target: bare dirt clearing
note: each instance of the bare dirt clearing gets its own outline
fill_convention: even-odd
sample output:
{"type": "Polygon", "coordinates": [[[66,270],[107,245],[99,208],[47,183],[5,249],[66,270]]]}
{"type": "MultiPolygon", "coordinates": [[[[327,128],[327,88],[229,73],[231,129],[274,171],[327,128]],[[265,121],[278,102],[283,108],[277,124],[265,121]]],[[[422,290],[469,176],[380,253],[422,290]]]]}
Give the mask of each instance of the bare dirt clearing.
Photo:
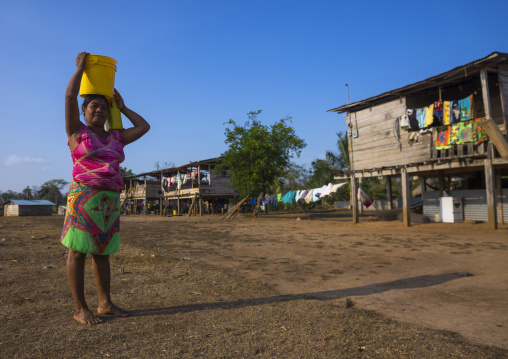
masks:
{"type": "MultiPolygon", "coordinates": [[[[0,217],[0,262],[0,301],[2,328],[0,349],[8,357],[180,357],[266,358],[403,357],[508,357],[507,264],[508,228],[490,231],[487,224],[424,224],[405,229],[400,222],[376,222],[364,216],[360,225],[352,225],[347,211],[332,210],[312,214],[313,220],[295,221],[300,214],[270,214],[253,220],[249,215],[230,221],[220,221],[218,216],[182,217],[122,216],[122,251],[112,257],[112,292],[117,303],[132,310],[133,316],[125,319],[106,317],[106,323],[94,327],[79,325],[72,320],[73,306],[65,275],[65,248],[58,243],[63,217],[0,217]],[[351,298],[356,306],[346,309],[346,298],[351,298]]],[[[87,267],[86,288],[90,308],[95,308],[97,299],[91,269],[87,267]]]]}

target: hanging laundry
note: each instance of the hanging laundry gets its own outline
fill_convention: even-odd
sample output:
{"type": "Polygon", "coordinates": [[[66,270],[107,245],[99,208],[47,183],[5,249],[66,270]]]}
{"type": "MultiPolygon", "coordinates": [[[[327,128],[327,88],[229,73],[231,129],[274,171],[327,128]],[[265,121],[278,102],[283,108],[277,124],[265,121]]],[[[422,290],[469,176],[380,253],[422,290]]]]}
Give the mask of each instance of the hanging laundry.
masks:
{"type": "Polygon", "coordinates": [[[456,124],[460,122],[460,107],[458,101],[451,101],[451,108],[452,124],[456,124]]]}
{"type": "Polygon", "coordinates": [[[332,187],[331,193],[335,193],[339,188],[347,184],[349,182],[345,182],[338,184],[334,184],[332,187]]]}
{"type": "Polygon", "coordinates": [[[460,109],[460,121],[463,122],[469,121],[471,118],[471,104],[470,97],[468,97],[458,101],[460,109]]]}
{"type": "Polygon", "coordinates": [[[419,128],[421,129],[425,128],[426,120],[426,109],[424,108],[419,108],[417,109],[416,110],[416,116],[419,128]]]}
{"type": "Polygon", "coordinates": [[[309,191],[310,190],[302,190],[298,199],[295,198],[295,199],[297,202],[300,201],[305,201],[305,199],[309,191]]]}
{"type": "Polygon", "coordinates": [[[307,194],[305,198],[305,202],[307,203],[311,203],[312,201],[313,195],[313,191],[314,190],[310,189],[307,194]]]}
{"type": "Polygon", "coordinates": [[[406,112],[409,120],[409,124],[412,130],[418,130],[420,129],[417,118],[416,113],[416,109],[409,108],[406,112]]]}
{"type": "Polygon", "coordinates": [[[358,200],[367,208],[371,206],[373,202],[373,199],[360,187],[359,186],[358,193],[358,200]]]}
{"type": "Polygon", "coordinates": [[[281,199],[283,203],[287,204],[291,204],[294,203],[295,193],[295,191],[290,191],[284,195],[281,199]]]}
{"type": "Polygon", "coordinates": [[[425,108],[426,109],[425,120],[425,127],[430,127],[433,125],[434,121],[434,104],[431,105],[425,108]]]}
{"type": "Polygon", "coordinates": [[[473,138],[472,125],[473,121],[466,121],[468,122],[464,122],[461,129],[461,135],[460,133],[463,143],[473,142],[473,138]]]}
{"type": "Polygon", "coordinates": [[[409,118],[408,115],[404,115],[400,117],[400,128],[405,129],[410,128],[409,122],[409,118]]]}
{"type": "Polygon", "coordinates": [[[451,124],[451,112],[450,101],[443,101],[443,112],[442,121],[443,125],[447,126],[451,124]]]}
{"type": "Polygon", "coordinates": [[[436,137],[436,144],[435,148],[438,150],[447,149],[451,148],[450,141],[450,127],[452,126],[443,126],[437,128],[436,137]]]}
{"type": "Polygon", "coordinates": [[[458,144],[462,144],[462,139],[460,135],[461,131],[461,123],[459,122],[460,123],[452,124],[450,127],[450,145],[458,144]]]}
{"type": "Polygon", "coordinates": [[[315,202],[319,200],[320,199],[320,195],[324,192],[327,186],[328,185],[321,186],[323,187],[313,189],[313,193],[312,202],[315,202]]]}
{"type": "Polygon", "coordinates": [[[488,141],[488,136],[486,132],[482,122],[485,118],[478,118],[473,121],[472,127],[473,137],[473,142],[475,146],[477,146],[481,143],[488,141]]]}
{"type": "Polygon", "coordinates": [[[476,114],[474,102],[474,98],[473,95],[470,95],[469,97],[470,101],[471,111],[471,116],[470,116],[473,121],[476,117],[476,114]]]}
{"type": "Polygon", "coordinates": [[[435,126],[439,126],[443,124],[443,105],[442,101],[439,100],[434,103],[434,108],[433,112],[434,120],[433,125],[435,126]]]}
{"type": "Polygon", "coordinates": [[[333,186],[332,183],[330,183],[326,186],[324,186],[324,190],[323,191],[320,195],[320,198],[323,198],[330,195],[331,191],[333,186]]]}

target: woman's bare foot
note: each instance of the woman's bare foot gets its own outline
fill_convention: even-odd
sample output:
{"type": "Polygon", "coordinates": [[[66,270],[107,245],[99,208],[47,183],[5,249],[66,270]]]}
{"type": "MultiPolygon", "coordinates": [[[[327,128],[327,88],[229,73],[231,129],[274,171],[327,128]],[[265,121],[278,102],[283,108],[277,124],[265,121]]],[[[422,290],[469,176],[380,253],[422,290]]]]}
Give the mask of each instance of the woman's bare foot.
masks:
{"type": "Polygon", "coordinates": [[[74,315],[74,319],[79,322],[83,324],[98,324],[103,322],[103,320],[95,315],[87,309],[83,308],[79,309],[76,309],[74,315]]]}
{"type": "Polygon", "coordinates": [[[109,303],[98,307],[98,314],[109,315],[113,315],[121,317],[126,317],[130,315],[130,313],[122,309],[111,303],[109,303]]]}

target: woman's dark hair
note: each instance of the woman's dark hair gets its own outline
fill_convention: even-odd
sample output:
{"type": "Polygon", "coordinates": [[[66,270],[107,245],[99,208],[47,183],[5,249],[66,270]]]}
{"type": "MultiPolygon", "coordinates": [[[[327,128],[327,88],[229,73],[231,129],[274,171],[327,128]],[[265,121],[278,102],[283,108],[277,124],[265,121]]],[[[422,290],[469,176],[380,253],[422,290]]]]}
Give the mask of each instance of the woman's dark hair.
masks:
{"type": "Polygon", "coordinates": [[[106,103],[109,107],[109,103],[108,101],[104,95],[93,94],[89,94],[85,99],[82,106],[83,109],[86,109],[89,103],[95,99],[100,98],[102,98],[106,103]]]}

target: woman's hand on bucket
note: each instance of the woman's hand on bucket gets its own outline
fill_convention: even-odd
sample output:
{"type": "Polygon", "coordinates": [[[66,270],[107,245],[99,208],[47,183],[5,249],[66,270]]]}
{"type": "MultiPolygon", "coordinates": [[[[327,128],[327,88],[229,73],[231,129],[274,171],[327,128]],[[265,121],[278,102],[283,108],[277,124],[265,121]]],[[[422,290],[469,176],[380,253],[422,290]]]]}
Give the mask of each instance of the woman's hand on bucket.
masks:
{"type": "Polygon", "coordinates": [[[88,53],[86,52],[83,52],[79,53],[76,59],[76,65],[78,69],[84,71],[84,70],[86,66],[86,55],[88,55],[88,53]]]}
{"type": "Polygon", "coordinates": [[[116,103],[118,109],[122,111],[125,106],[124,101],[122,97],[119,93],[115,87],[114,92],[114,99],[116,103]]]}

